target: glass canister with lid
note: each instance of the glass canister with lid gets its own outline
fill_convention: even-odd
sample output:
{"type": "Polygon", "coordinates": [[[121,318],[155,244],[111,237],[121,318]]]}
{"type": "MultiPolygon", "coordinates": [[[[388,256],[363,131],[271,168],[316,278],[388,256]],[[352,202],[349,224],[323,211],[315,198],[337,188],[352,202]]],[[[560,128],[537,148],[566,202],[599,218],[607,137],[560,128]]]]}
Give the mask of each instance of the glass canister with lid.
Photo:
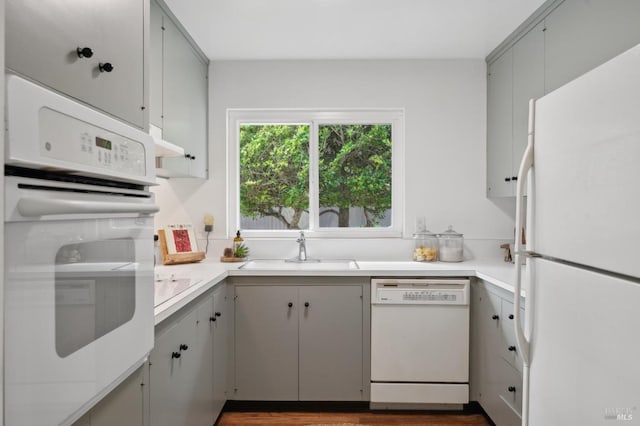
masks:
{"type": "Polygon", "coordinates": [[[438,248],[439,260],[445,262],[461,262],[463,259],[463,234],[457,233],[450,224],[447,230],[440,234],[438,234],[438,248]]]}
{"type": "Polygon", "coordinates": [[[432,233],[426,229],[413,234],[413,238],[415,243],[413,255],[413,261],[428,262],[437,260],[437,251],[438,243],[436,234],[432,233]]]}

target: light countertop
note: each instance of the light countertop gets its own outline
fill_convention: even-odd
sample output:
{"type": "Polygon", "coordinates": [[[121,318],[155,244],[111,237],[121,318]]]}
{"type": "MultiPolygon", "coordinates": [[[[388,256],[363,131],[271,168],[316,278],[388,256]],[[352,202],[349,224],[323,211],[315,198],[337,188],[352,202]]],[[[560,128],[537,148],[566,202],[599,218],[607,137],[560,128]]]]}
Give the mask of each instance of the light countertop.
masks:
{"type": "Polygon", "coordinates": [[[426,263],[407,261],[357,261],[359,269],[338,271],[316,270],[263,270],[253,269],[249,270],[237,269],[244,263],[222,263],[208,257],[200,263],[166,266],[156,266],[155,271],[155,324],[159,323],[173,314],[229,276],[343,276],[406,277],[427,276],[431,277],[454,276],[472,276],[477,277],[507,291],[513,292],[513,285],[515,278],[515,265],[497,260],[474,260],[457,263],[434,262],[426,263]]]}

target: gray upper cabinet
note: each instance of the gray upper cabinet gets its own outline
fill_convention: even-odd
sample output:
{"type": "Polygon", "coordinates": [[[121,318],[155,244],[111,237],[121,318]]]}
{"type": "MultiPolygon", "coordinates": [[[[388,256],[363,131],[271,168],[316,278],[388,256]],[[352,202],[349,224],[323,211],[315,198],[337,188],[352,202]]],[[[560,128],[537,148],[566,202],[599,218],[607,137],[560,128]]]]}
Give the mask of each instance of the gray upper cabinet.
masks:
{"type": "Polygon", "coordinates": [[[151,59],[152,67],[150,71],[151,99],[150,122],[161,128],[164,140],[184,148],[185,157],[162,158],[162,166],[158,171],[158,176],[171,177],[190,177],[207,178],[207,119],[208,97],[208,62],[192,43],[169,13],[153,1],[151,7],[151,59]]]}
{"type": "Polygon", "coordinates": [[[640,43],[640,0],[566,0],[545,19],[546,28],[545,41],[545,89],[547,93],[557,88],[630,48],[640,43]]]}
{"type": "Polygon", "coordinates": [[[145,15],[148,11],[143,0],[112,0],[104,2],[77,2],[46,0],[6,0],[6,66],[11,70],[92,106],[142,129],[147,128],[144,71],[145,15]]]}
{"type": "Polygon", "coordinates": [[[544,95],[544,24],[540,23],[523,36],[519,41],[488,66],[487,87],[487,195],[491,197],[515,196],[519,165],[527,143],[529,100],[544,95]]]}
{"type": "Polygon", "coordinates": [[[529,102],[532,98],[536,99],[544,95],[544,24],[540,23],[522,37],[512,48],[513,52],[513,115],[512,156],[511,161],[512,171],[511,175],[512,195],[516,195],[516,180],[521,160],[528,141],[529,102]]]}
{"type": "Polygon", "coordinates": [[[512,122],[513,96],[513,53],[510,49],[488,67],[487,80],[487,195],[493,197],[500,197],[512,195],[511,176],[512,138],[513,126],[512,122]]]}
{"type": "Polygon", "coordinates": [[[151,2],[150,17],[150,56],[149,83],[150,87],[149,92],[149,102],[150,106],[149,117],[150,124],[162,128],[163,124],[162,120],[163,108],[163,35],[164,15],[161,9],[157,6],[155,2],[151,2]]]}
{"type": "Polygon", "coordinates": [[[640,0],[549,0],[491,54],[487,58],[488,67],[487,88],[487,195],[491,197],[516,196],[516,182],[519,164],[527,142],[529,99],[541,97],[640,42],[640,0]]]}

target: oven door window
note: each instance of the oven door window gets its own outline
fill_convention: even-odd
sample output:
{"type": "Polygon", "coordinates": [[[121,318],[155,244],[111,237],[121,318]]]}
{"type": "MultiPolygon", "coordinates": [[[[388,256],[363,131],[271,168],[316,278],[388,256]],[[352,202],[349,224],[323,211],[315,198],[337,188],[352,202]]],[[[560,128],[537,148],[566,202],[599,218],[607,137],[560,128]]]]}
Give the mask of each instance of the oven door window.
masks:
{"type": "Polygon", "coordinates": [[[64,358],[121,326],[133,318],[136,304],[135,295],[136,273],[135,244],[132,238],[123,238],[70,244],[61,247],[56,254],[55,277],[55,342],[58,356],[64,358]]]}

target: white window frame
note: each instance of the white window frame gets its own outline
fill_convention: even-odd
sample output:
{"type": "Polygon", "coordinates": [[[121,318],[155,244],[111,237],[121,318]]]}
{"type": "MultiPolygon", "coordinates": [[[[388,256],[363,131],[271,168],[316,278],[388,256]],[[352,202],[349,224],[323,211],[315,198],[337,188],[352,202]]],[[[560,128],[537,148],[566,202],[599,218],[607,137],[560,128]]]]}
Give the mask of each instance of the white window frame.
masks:
{"type": "MultiPolygon", "coordinates": [[[[250,124],[309,124],[309,159],[310,163],[309,192],[309,229],[304,231],[306,236],[325,238],[402,238],[404,202],[404,109],[395,108],[391,109],[227,109],[227,159],[228,181],[227,191],[228,219],[228,236],[232,237],[240,226],[240,199],[239,134],[241,125],[250,124]],[[317,221],[319,193],[318,170],[318,151],[317,140],[318,126],[326,124],[392,124],[392,189],[391,226],[382,228],[359,228],[319,227],[317,221]]],[[[251,238],[290,238],[301,230],[247,230],[242,230],[243,236],[251,238]]]]}

